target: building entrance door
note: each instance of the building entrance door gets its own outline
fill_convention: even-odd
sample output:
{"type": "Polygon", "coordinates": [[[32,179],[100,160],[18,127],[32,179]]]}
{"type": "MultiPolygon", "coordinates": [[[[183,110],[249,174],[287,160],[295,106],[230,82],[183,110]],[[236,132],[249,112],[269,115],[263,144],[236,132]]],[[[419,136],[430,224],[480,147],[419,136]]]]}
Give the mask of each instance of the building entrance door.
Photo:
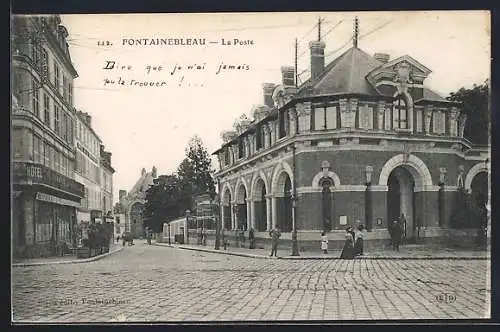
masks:
{"type": "Polygon", "coordinates": [[[401,221],[401,217],[404,216],[405,221],[400,225],[403,229],[403,236],[406,236],[406,239],[413,239],[415,235],[415,192],[414,194],[415,183],[412,175],[406,168],[399,166],[394,169],[391,173],[388,180],[387,210],[388,222],[388,227],[396,220],[401,221]]]}

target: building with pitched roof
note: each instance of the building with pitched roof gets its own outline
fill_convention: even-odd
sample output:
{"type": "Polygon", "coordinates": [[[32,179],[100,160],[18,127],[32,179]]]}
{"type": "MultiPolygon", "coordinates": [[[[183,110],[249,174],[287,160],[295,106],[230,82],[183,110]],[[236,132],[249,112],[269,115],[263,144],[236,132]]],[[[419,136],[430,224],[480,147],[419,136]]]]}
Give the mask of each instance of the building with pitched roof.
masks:
{"type": "Polygon", "coordinates": [[[234,130],[222,133],[223,145],[213,153],[219,157],[219,171],[215,174],[220,186],[222,227],[226,230],[254,228],[257,238],[268,238],[269,229],[280,227],[285,241],[290,240],[295,229],[301,248],[311,241],[317,248],[321,231],[328,231],[331,240],[343,240],[345,226],[361,223],[368,229],[366,241],[389,239],[388,226],[403,214],[406,220],[406,236],[408,240],[446,238],[452,233],[451,215],[457,190],[462,187],[481,197],[488,197],[489,147],[475,147],[463,134],[466,120],[459,104],[447,100],[425,85],[431,70],[409,55],[393,59],[387,54],[378,53],[371,55],[359,48],[355,31],[352,47],[330,63],[325,65],[325,43],[320,40],[310,42],[311,77],[301,85],[297,84],[295,67],[282,66],[282,84],[264,83],[263,88],[264,104],[252,108],[253,120],[241,122],[234,130]]]}
{"type": "Polygon", "coordinates": [[[157,169],[153,165],[151,172],[146,172],[145,167],[141,171],[141,175],[132,188],[128,193],[124,190],[119,190],[119,201],[115,208],[115,235],[121,234],[124,232],[131,232],[134,237],[140,237],[144,235],[143,217],[144,205],[146,202],[146,192],[154,183],[154,181],[157,177],[157,169]]]}

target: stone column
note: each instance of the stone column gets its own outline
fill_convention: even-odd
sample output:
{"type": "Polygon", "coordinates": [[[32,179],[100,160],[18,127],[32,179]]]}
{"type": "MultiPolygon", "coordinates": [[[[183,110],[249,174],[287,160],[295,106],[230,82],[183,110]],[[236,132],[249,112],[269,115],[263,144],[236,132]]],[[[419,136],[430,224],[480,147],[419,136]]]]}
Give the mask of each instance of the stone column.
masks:
{"type": "Polygon", "coordinates": [[[271,230],[272,226],[272,198],[270,195],[266,195],[266,213],[267,225],[267,229],[268,231],[271,230]]]}
{"type": "Polygon", "coordinates": [[[312,107],[311,102],[305,102],[302,104],[297,105],[298,120],[299,126],[299,133],[305,133],[310,132],[311,123],[310,119],[311,113],[311,109],[312,107]]]}
{"type": "Polygon", "coordinates": [[[278,209],[277,202],[277,197],[273,196],[272,199],[272,228],[276,228],[277,222],[278,209]]]}
{"type": "Polygon", "coordinates": [[[221,229],[224,228],[225,213],[224,212],[225,209],[223,208],[225,207],[224,204],[220,204],[220,217],[221,229]]]}
{"type": "Polygon", "coordinates": [[[255,201],[254,199],[250,199],[250,227],[255,229],[256,228],[255,221],[255,201]]]}
{"type": "Polygon", "coordinates": [[[296,134],[296,114],[295,109],[289,109],[288,116],[289,114],[290,132],[290,136],[292,136],[296,134]]]}
{"type": "Polygon", "coordinates": [[[247,219],[246,221],[247,225],[247,229],[250,229],[252,227],[251,222],[251,212],[252,200],[251,198],[247,198],[246,201],[246,205],[247,219]]]}
{"type": "Polygon", "coordinates": [[[459,137],[463,137],[464,136],[464,132],[465,126],[467,119],[467,115],[465,114],[461,114],[459,122],[459,130],[458,128],[459,133],[459,137]]]}
{"type": "Polygon", "coordinates": [[[235,211],[236,201],[232,201],[234,202],[231,202],[231,230],[233,230],[235,229],[236,221],[236,216],[235,211]]]}
{"type": "Polygon", "coordinates": [[[459,113],[457,108],[455,107],[454,107],[450,110],[449,117],[449,135],[451,136],[455,136],[455,138],[458,134],[458,130],[457,122],[459,113]]]}
{"type": "Polygon", "coordinates": [[[270,146],[269,141],[270,143],[270,131],[269,126],[270,125],[266,124],[262,126],[264,133],[264,140],[263,144],[265,149],[269,148],[270,146]]]}

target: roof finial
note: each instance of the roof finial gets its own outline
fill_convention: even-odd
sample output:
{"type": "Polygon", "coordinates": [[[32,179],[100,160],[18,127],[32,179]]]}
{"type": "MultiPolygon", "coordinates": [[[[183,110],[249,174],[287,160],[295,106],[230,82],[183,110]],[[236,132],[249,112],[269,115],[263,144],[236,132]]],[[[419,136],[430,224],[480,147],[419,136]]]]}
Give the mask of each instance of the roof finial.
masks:
{"type": "Polygon", "coordinates": [[[359,20],[357,16],[355,17],[354,26],[354,30],[353,43],[353,47],[358,48],[359,29],[359,20]]]}

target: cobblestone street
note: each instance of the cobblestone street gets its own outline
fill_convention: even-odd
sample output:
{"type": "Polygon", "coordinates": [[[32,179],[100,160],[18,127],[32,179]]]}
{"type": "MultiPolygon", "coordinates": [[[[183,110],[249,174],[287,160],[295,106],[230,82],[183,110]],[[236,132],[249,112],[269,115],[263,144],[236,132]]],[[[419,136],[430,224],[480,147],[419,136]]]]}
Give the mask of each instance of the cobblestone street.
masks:
{"type": "Polygon", "coordinates": [[[13,310],[13,322],[99,322],[122,321],[195,321],[286,320],[333,320],[490,318],[490,260],[336,260],[298,260],[260,259],[198,252],[139,243],[118,253],[94,262],[75,264],[48,265],[25,267],[13,267],[13,310]]]}

